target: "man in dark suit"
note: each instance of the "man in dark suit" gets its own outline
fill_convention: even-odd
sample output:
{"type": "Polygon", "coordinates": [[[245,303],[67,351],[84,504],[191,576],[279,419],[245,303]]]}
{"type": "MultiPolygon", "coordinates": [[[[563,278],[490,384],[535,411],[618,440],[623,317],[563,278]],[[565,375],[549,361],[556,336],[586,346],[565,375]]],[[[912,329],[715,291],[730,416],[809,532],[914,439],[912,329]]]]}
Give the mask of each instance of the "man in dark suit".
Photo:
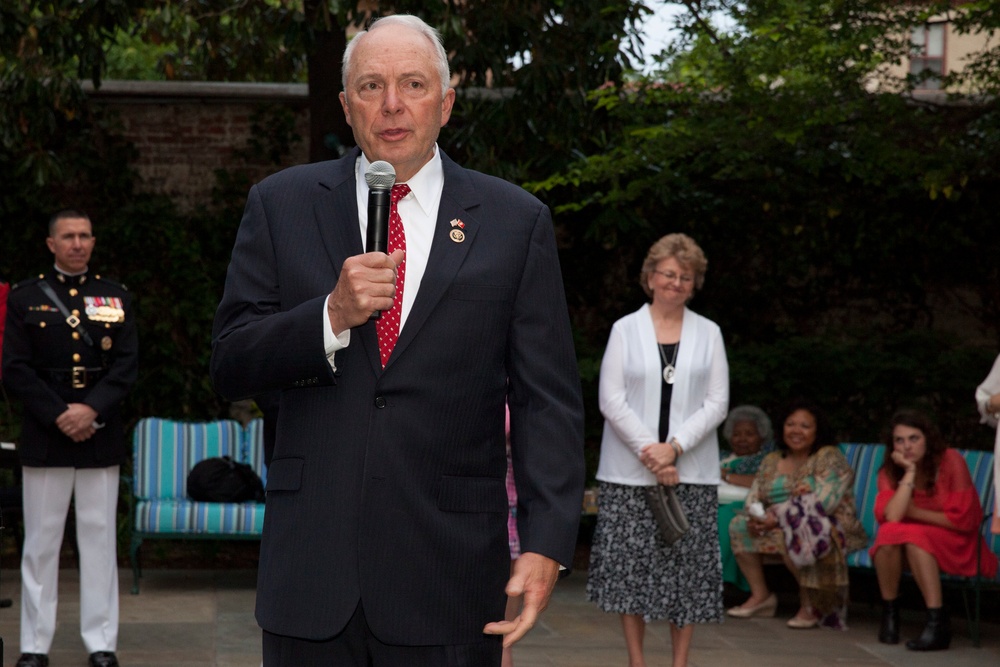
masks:
{"type": "Polygon", "coordinates": [[[19,451],[23,474],[23,507],[25,535],[22,560],[21,651],[16,667],[46,667],[55,630],[59,555],[70,500],[74,500],[81,581],[80,624],[91,667],[115,667],[118,629],[117,506],[120,466],[129,454],[119,407],[138,378],[138,343],[131,297],[124,286],[88,271],[96,240],[87,214],[66,209],[51,216],[47,244],[55,259],[54,271],[20,283],[10,292],[3,349],[3,380],[7,388],[22,399],[24,414],[19,451]]]}
{"type": "Polygon", "coordinates": [[[570,566],[576,541],[583,486],[582,401],[550,214],[543,204],[512,184],[459,167],[438,149],[435,142],[453,107],[447,60],[436,31],[414,17],[394,15],[380,20],[353,39],[345,53],[343,108],[360,147],[341,160],[295,167],[269,177],[251,190],[236,242],[214,331],[212,374],[219,392],[232,399],[281,390],[276,446],[268,473],[267,505],[258,581],[257,618],[262,628],[265,666],[348,665],[452,667],[500,665],[501,641],[511,645],[528,631],[546,605],[561,566],[570,566]],[[368,165],[377,159],[391,163],[404,190],[394,193],[405,239],[405,253],[390,215],[389,254],[364,251],[368,165]],[[511,575],[506,526],[504,403],[509,402],[522,555],[511,575]],[[513,622],[504,622],[505,592],[524,597],[523,613],[513,622]],[[382,311],[379,323],[368,320],[373,311],[382,311]]]}

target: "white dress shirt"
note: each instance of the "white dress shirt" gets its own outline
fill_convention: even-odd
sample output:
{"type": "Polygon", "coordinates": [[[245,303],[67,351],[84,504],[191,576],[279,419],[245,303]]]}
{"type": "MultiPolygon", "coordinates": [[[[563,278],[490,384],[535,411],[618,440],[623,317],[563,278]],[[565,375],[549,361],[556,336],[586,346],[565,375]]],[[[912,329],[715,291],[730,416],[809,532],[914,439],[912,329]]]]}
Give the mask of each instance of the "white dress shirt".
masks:
{"type": "MultiPolygon", "coordinates": [[[[426,268],[431,248],[444,181],[443,169],[439,152],[435,144],[433,157],[406,184],[410,186],[410,193],[398,202],[397,207],[403,225],[406,241],[406,270],[400,321],[401,332],[414,302],[426,268]]],[[[363,151],[356,163],[356,184],[359,218],[359,230],[363,246],[367,238],[369,188],[364,176],[370,164],[363,151]]],[[[338,334],[333,331],[327,313],[328,295],[322,312],[326,352],[331,365],[335,369],[335,352],[348,346],[350,342],[350,329],[338,334]]]]}

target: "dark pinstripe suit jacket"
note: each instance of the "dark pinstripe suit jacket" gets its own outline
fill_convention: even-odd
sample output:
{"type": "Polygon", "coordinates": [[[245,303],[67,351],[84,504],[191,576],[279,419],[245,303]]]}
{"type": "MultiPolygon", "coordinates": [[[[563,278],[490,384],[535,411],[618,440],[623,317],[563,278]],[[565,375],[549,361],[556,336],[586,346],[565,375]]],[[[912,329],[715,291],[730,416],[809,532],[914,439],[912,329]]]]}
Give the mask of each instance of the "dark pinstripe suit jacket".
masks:
{"type": "Polygon", "coordinates": [[[212,376],[218,390],[230,400],[281,390],[276,449],[268,475],[266,517],[259,572],[256,619],[272,633],[313,639],[330,638],[343,628],[361,600],[369,624],[381,641],[402,644],[447,644],[477,641],[486,622],[502,619],[509,564],[506,525],[504,403],[509,400],[522,548],[570,564],[576,539],[583,481],[582,410],[579,382],[550,215],[540,201],[507,182],[459,167],[443,154],[444,184],[434,240],[419,292],[388,365],[382,370],[373,323],[352,329],[350,347],[337,353],[336,378],[325,358],[321,322],[324,298],[333,289],[345,258],[364,252],[359,230],[354,169],[357,150],[342,160],[294,167],[267,178],[251,190],[236,241],[214,330],[212,376]],[[453,218],[464,221],[465,242],[455,243],[448,236],[453,218]]]}

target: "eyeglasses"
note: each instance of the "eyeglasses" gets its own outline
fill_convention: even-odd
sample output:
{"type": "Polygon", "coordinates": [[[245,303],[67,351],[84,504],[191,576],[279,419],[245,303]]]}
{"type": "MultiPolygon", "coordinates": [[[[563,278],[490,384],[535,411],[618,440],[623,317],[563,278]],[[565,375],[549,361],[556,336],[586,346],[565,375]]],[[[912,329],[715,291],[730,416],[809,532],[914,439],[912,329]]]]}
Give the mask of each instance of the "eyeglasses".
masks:
{"type": "Polygon", "coordinates": [[[686,274],[679,275],[673,272],[665,272],[657,270],[651,272],[661,275],[669,282],[673,283],[679,279],[682,284],[690,284],[694,282],[694,277],[686,274]]]}

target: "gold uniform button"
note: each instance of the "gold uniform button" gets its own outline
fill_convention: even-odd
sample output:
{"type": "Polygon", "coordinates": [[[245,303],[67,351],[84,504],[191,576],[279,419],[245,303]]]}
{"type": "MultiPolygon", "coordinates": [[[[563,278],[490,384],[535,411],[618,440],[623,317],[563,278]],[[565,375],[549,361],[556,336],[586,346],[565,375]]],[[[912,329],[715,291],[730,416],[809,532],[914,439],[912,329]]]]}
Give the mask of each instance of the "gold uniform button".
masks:
{"type": "Polygon", "coordinates": [[[39,323],[39,327],[41,328],[45,328],[46,326],[46,322],[43,321],[39,323]]]}
{"type": "Polygon", "coordinates": [[[74,362],[78,362],[81,360],[81,356],[77,353],[74,353],[72,357],[74,362]]]}
{"type": "Polygon", "coordinates": [[[79,291],[74,288],[72,289],[70,289],[69,292],[70,296],[73,297],[77,296],[78,292],[79,291]]]}
{"type": "Polygon", "coordinates": [[[77,309],[75,309],[72,311],[72,315],[79,317],[80,313],[81,312],[77,309]]]}
{"type": "Polygon", "coordinates": [[[72,338],[75,340],[79,340],[80,338],[80,336],[78,332],[74,331],[72,334],[72,338]]]}

